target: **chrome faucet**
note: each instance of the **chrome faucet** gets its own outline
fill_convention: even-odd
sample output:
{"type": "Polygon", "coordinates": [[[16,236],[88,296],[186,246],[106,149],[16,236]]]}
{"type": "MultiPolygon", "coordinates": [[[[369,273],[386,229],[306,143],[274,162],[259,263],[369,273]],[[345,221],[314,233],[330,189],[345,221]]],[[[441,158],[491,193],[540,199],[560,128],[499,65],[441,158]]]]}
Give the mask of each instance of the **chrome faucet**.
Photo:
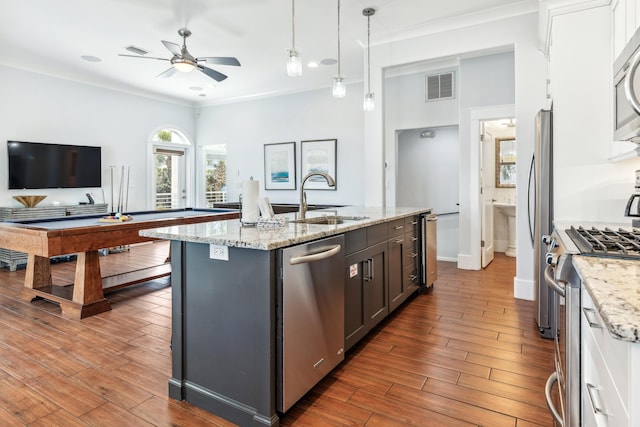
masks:
{"type": "Polygon", "coordinates": [[[323,172],[311,172],[305,176],[302,180],[301,184],[300,193],[299,218],[297,219],[305,219],[307,209],[306,194],[304,190],[304,186],[306,182],[310,177],[315,176],[320,176],[326,179],[329,187],[335,187],[336,184],[334,179],[328,174],[323,172]]]}

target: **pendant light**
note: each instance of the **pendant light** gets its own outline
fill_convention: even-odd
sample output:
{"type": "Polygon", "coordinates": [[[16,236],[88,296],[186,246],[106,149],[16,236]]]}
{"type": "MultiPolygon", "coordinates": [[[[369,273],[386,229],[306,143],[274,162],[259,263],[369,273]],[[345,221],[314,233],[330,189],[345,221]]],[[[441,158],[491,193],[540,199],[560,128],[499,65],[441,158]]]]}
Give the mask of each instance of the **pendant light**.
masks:
{"type": "Polygon", "coordinates": [[[295,48],[295,0],[292,0],[292,47],[288,51],[289,54],[287,62],[287,75],[293,77],[302,75],[302,63],[299,54],[295,48]]]}
{"type": "Polygon", "coordinates": [[[371,92],[370,83],[371,82],[370,75],[370,17],[375,14],[375,9],[371,8],[365,8],[362,13],[367,17],[367,92],[364,96],[363,105],[363,111],[371,111],[375,109],[374,93],[371,92]]]}
{"type": "Polygon", "coordinates": [[[338,38],[338,56],[337,60],[338,68],[338,75],[334,79],[332,91],[333,97],[337,98],[341,98],[345,97],[346,93],[346,87],[344,82],[344,78],[342,77],[341,73],[340,42],[340,0],[337,0],[338,22],[338,38]]]}

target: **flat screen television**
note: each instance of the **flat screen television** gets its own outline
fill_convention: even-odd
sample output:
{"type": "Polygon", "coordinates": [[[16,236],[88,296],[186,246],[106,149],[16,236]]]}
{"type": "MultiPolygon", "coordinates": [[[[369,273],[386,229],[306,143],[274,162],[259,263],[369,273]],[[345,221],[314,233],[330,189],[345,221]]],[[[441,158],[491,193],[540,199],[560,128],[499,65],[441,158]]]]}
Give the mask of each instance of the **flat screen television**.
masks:
{"type": "Polygon", "coordinates": [[[8,157],[9,189],[80,188],[101,187],[101,147],[40,143],[16,141],[7,141],[8,157]]]}

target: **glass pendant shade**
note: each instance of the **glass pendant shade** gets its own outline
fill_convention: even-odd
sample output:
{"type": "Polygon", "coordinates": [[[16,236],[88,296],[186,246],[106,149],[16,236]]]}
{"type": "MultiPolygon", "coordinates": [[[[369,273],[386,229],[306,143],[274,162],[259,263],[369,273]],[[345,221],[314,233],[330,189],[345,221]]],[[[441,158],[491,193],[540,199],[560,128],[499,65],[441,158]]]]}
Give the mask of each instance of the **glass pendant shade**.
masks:
{"type": "Polygon", "coordinates": [[[292,77],[301,76],[302,74],[302,63],[299,56],[297,51],[294,49],[289,49],[289,56],[287,62],[287,75],[292,77]]]}
{"type": "Polygon", "coordinates": [[[334,78],[332,93],[333,93],[333,97],[338,98],[342,98],[346,96],[346,86],[344,82],[344,79],[340,76],[338,76],[334,78]]]}
{"type": "Polygon", "coordinates": [[[375,101],[374,99],[375,97],[373,93],[368,93],[364,95],[363,106],[363,110],[366,111],[371,111],[375,109],[375,101]]]}
{"type": "Polygon", "coordinates": [[[174,61],[172,65],[177,71],[184,72],[191,72],[195,67],[192,63],[185,61],[174,61]]]}

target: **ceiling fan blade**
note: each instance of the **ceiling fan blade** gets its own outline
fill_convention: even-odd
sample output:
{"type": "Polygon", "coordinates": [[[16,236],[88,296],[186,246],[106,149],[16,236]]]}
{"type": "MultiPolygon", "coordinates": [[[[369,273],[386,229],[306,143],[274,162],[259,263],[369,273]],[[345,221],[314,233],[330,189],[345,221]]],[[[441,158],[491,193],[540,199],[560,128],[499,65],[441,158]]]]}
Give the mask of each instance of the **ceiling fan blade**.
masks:
{"type": "Polygon", "coordinates": [[[169,68],[160,74],[155,77],[157,78],[166,78],[170,77],[175,74],[177,70],[173,67],[171,67],[169,68]]]}
{"type": "Polygon", "coordinates": [[[233,57],[200,57],[196,59],[198,60],[196,61],[204,61],[208,63],[214,64],[225,65],[235,66],[239,66],[241,65],[237,58],[233,57]]]}
{"type": "Polygon", "coordinates": [[[174,55],[180,57],[181,57],[181,46],[175,43],[162,40],[163,45],[174,55]]]}
{"type": "Polygon", "coordinates": [[[197,65],[197,69],[218,82],[224,81],[227,77],[227,76],[219,72],[209,68],[199,65],[197,65]]]}
{"type": "Polygon", "coordinates": [[[122,54],[118,54],[118,56],[130,57],[137,58],[148,59],[152,59],[166,61],[170,61],[169,59],[165,58],[153,57],[136,55],[122,54]]]}

